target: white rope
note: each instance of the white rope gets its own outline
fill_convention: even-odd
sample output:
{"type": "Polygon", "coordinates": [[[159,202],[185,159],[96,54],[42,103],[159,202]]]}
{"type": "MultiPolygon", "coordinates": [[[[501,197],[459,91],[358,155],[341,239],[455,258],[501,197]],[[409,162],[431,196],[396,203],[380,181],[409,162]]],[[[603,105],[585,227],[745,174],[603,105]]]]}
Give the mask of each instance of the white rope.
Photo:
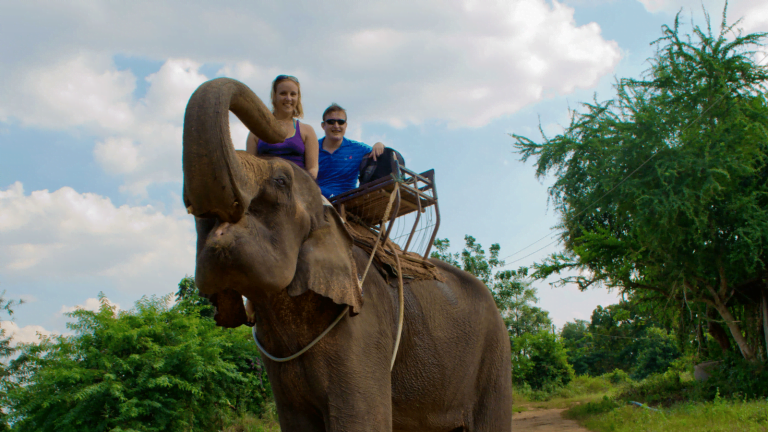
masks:
{"type": "MultiPolygon", "coordinates": [[[[311,348],[336,326],[346,315],[349,309],[348,304],[332,323],[317,337],[305,347],[296,353],[287,357],[276,357],[267,352],[258,340],[255,326],[253,327],[252,332],[253,339],[261,353],[271,360],[277,362],[286,362],[297,358],[306,352],[311,348]]],[[[402,332],[404,312],[404,297],[402,277],[402,273],[399,258],[395,249],[394,253],[396,260],[398,269],[398,281],[399,311],[398,328],[391,363],[390,370],[392,370],[398,350],[402,332]]],[[[382,233],[387,229],[385,225],[389,218],[389,214],[396,195],[399,195],[399,183],[395,183],[395,188],[392,192],[384,214],[378,235],[365,270],[361,279],[358,279],[358,288],[362,290],[362,286],[374,258],[377,247],[380,242],[382,233]]]]}

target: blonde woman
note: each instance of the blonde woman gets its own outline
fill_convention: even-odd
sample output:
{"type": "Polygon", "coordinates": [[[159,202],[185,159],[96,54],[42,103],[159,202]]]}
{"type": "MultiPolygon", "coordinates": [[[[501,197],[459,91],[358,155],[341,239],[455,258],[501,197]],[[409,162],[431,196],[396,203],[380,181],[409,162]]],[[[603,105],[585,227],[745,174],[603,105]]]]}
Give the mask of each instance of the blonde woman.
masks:
{"type": "Polygon", "coordinates": [[[275,144],[266,143],[252,133],[248,135],[246,149],[250,154],[261,155],[277,156],[294,163],[308,172],[313,178],[317,179],[319,144],[314,130],[310,125],[300,123],[297,118],[303,118],[303,110],[301,100],[300,84],[297,78],[289,75],[278,75],[272,83],[271,100],[274,115],[278,122],[288,133],[284,142],[275,144]]]}

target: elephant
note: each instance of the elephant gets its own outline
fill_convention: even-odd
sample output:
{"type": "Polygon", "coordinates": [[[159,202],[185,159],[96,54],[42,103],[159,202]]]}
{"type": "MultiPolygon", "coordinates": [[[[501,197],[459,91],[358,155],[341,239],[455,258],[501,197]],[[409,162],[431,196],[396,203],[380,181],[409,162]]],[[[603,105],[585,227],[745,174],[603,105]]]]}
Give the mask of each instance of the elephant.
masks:
{"type": "Polygon", "coordinates": [[[488,288],[474,276],[439,260],[431,259],[444,280],[413,281],[404,285],[404,327],[393,369],[389,370],[397,333],[398,291],[373,267],[359,288],[359,277],[367,263],[369,256],[355,245],[336,209],[323,203],[319,188],[307,172],[284,159],[255,156],[235,149],[230,138],[228,114],[232,112],[253,132],[267,142],[281,142],[286,134],[260,99],[245,85],[230,78],[219,78],[204,83],[192,94],[185,112],[183,135],[183,201],[196,222],[197,244],[195,276],[198,290],[215,305],[217,325],[236,328],[247,320],[242,297],[249,299],[255,311],[255,336],[269,354],[284,358],[306,347],[348,306],[348,314],[322,339],[302,356],[285,363],[262,359],[273,391],[282,432],[347,431],[511,431],[512,407],[511,348],[508,332],[488,288]]]}

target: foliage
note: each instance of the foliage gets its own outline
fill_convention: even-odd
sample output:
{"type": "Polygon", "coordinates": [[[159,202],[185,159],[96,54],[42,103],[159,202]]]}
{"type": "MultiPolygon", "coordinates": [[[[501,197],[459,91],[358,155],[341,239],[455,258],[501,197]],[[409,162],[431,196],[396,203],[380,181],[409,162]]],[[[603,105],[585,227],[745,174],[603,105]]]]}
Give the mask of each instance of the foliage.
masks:
{"type": "Polygon", "coordinates": [[[540,144],[516,135],[516,146],[525,160],[535,156],[538,177],[554,172],[555,182],[549,191],[560,216],[564,249],[535,266],[534,276],[541,279],[570,270],[579,270],[579,275],[564,277],[561,283],[576,283],[583,289],[598,284],[618,288],[624,293],[641,292],[673,300],[673,304],[699,304],[716,311],[745,359],[756,361],[762,349],[757,308],[765,274],[768,243],[768,112],[764,83],[768,80],[768,70],[757,63],[754,48],[760,47],[766,33],[738,34],[727,24],[724,10],[720,32],[694,27],[691,35],[681,35],[679,14],[672,27],[663,26],[663,36],[657,41],[658,51],[644,80],[623,79],[616,83],[616,99],[584,105],[585,113],[573,113],[571,123],[563,133],[540,144]]]}
{"type": "Polygon", "coordinates": [[[697,385],[698,392],[697,399],[706,400],[713,400],[718,392],[729,397],[753,399],[760,398],[768,398],[768,366],[764,363],[752,363],[731,352],[722,361],[718,366],[710,370],[711,376],[705,381],[697,385]]]}
{"type": "Polygon", "coordinates": [[[614,371],[606,374],[604,376],[610,383],[615,384],[622,384],[626,383],[631,382],[631,378],[626,372],[620,369],[615,369],[614,371]]]}
{"type": "Polygon", "coordinates": [[[574,377],[573,368],[568,364],[565,349],[557,336],[544,331],[533,334],[524,334],[512,340],[513,381],[526,383],[534,390],[539,390],[549,386],[559,387],[568,384],[574,377]]]}
{"type": "Polygon", "coordinates": [[[25,345],[15,363],[23,370],[24,385],[9,393],[15,431],[102,431],[219,430],[224,417],[247,411],[258,413],[269,390],[264,380],[259,359],[247,329],[228,330],[217,328],[213,320],[199,316],[205,307],[191,295],[170,307],[170,296],[142,298],[131,311],[117,312],[100,294],[101,306],[97,313],[80,309],[69,315],[75,320],[67,325],[76,335],[44,338],[39,344],[25,345]]]}
{"type": "Polygon", "coordinates": [[[594,402],[589,402],[583,405],[578,405],[570,409],[569,413],[572,418],[577,418],[591,415],[600,414],[612,411],[620,406],[617,402],[607,396],[603,396],[603,398],[594,402]]]}
{"type": "Polygon", "coordinates": [[[666,371],[670,364],[681,355],[673,335],[664,330],[649,312],[641,309],[642,303],[623,301],[618,304],[605,307],[599,306],[594,310],[590,322],[579,320],[565,324],[560,334],[568,351],[568,360],[573,366],[576,373],[597,376],[618,370],[631,373],[633,378],[641,379],[651,374],[666,371]]]}
{"type": "Polygon", "coordinates": [[[525,383],[513,387],[515,404],[530,402],[537,402],[536,407],[542,407],[559,408],[569,406],[576,402],[581,403],[588,401],[599,400],[602,396],[612,394],[616,387],[608,381],[605,377],[575,376],[566,386],[547,386],[540,390],[533,390],[525,383]]]}
{"type": "Polygon", "coordinates": [[[208,299],[201,296],[195,284],[194,277],[186,276],[178,283],[178,289],[175,295],[177,302],[183,305],[182,308],[186,310],[194,310],[199,309],[200,316],[204,318],[213,318],[215,314],[215,309],[208,299]]]}
{"type": "Polygon", "coordinates": [[[10,430],[7,415],[4,408],[9,406],[8,393],[18,385],[14,378],[15,374],[15,370],[8,362],[14,355],[17,350],[12,344],[12,335],[8,335],[5,328],[2,327],[2,321],[10,322],[14,312],[14,307],[22,303],[21,301],[5,300],[5,292],[0,293],[0,432],[10,430]],[[8,320],[2,320],[4,314],[8,314],[8,320]]]}

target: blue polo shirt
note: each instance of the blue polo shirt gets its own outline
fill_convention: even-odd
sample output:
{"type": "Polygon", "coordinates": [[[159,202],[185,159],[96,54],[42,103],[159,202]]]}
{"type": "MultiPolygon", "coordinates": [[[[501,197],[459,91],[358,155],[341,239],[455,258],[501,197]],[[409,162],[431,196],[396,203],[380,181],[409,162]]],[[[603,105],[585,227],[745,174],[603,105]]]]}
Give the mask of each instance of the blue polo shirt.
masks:
{"type": "Polygon", "coordinates": [[[326,151],[323,147],[325,136],[319,140],[319,148],[317,184],[320,186],[322,194],[327,198],[346,192],[357,187],[359,172],[359,167],[365,155],[371,152],[372,148],[364,143],[344,138],[339,148],[332,153],[326,151]]]}

